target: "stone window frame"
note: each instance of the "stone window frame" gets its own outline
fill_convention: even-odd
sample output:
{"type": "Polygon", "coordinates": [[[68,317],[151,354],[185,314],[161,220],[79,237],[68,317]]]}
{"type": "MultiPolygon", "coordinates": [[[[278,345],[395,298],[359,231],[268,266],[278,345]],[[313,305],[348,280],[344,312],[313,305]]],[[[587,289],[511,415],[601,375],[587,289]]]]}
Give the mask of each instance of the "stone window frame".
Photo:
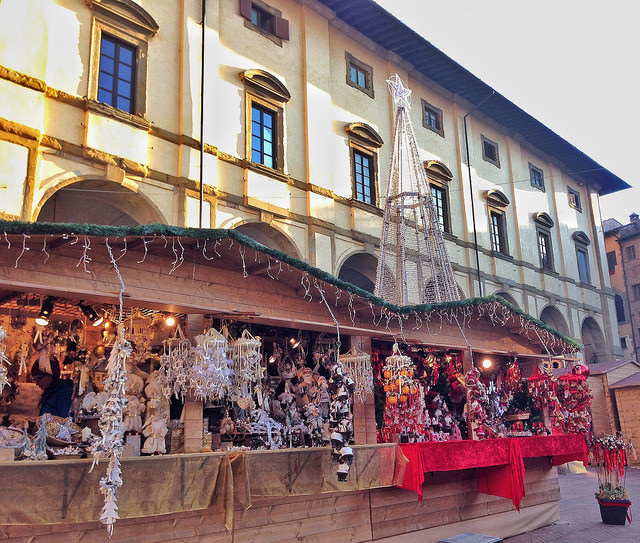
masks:
{"type": "Polygon", "coordinates": [[[370,126],[364,123],[358,122],[354,122],[346,125],[344,129],[348,136],[348,140],[351,168],[350,166],[352,185],[352,200],[367,205],[379,207],[380,202],[379,196],[378,155],[378,151],[383,146],[384,142],[379,134],[370,126]],[[371,184],[374,194],[371,204],[364,202],[356,197],[357,192],[356,187],[354,151],[366,155],[371,158],[372,174],[371,184]]]}
{"type": "Polygon", "coordinates": [[[422,112],[422,123],[425,128],[434,132],[444,138],[443,113],[442,109],[436,107],[429,103],[425,100],[421,98],[422,112]],[[437,120],[440,127],[435,127],[428,123],[426,113],[427,109],[437,120]]]}
{"type": "Polygon", "coordinates": [[[487,213],[489,224],[490,245],[492,252],[496,255],[505,256],[509,256],[509,243],[506,216],[506,208],[510,205],[510,201],[501,189],[490,189],[483,194],[487,202],[487,213]],[[493,217],[499,217],[499,238],[498,243],[501,247],[496,247],[494,236],[494,232],[493,217]]]}
{"type": "Polygon", "coordinates": [[[540,168],[536,166],[529,162],[528,164],[529,168],[531,186],[543,192],[546,192],[544,177],[544,171],[540,168]],[[539,175],[540,184],[534,182],[535,174],[539,175]]]}
{"type": "Polygon", "coordinates": [[[582,212],[581,196],[579,191],[574,189],[570,187],[567,187],[567,192],[569,204],[570,207],[577,210],[578,212],[582,212]]]}
{"type": "Polygon", "coordinates": [[[289,41],[290,37],[289,28],[289,20],[282,18],[282,12],[260,0],[239,0],[239,10],[240,14],[244,19],[244,26],[260,34],[279,46],[283,47],[283,41],[289,41]],[[271,17],[273,26],[272,30],[265,29],[264,27],[254,24],[252,17],[254,9],[271,17]]]}
{"type": "Polygon", "coordinates": [[[253,168],[269,173],[278,172],[283,173],[285,168],[284,129],[284,112],[286,103],[290,100],[291,94],[283,83],[273,75],[263,70],[257,69],[250,69],[241,72],[239,76],[245,87],[245,153],[246,159],[253,168]],[[251,162],[252,152],[252,107],[254,103],[274,114],[275,120],[274,126],[275,134],[274,141],[275,169],[260,163],[251,162]]]}
{"type": "Polygon", "coordinates": [[[346,84],[364,93],[374,99],[373,78],[373,68],[369,65],[361,61],[345,50],[346,68],[346,84]],[[365,73],[365,85],[363,86],[359,85],[358,83],[351,80],[350,74],[352,66],[365,73]]]}
{"type": "Polygon", "coordinates": [[[436,187],[444,193],[443,202],[443,212],[444,226],[443,231],[448,234],[452,234],[450,199],[450,190],[449,185],[453,178],[452,172],[442,162],[435,160],[424,161],[424,166],[430,188],[436,187]]]}
{"type": "Polygon", "coordinates": [[[488,162],[499,168],[500,168],[499,148],[498,143],[491,140],[483,135],[481,135],[482,156],[483,160],[488,162]],[[495,150],[495,158],[489,156],[486,152],[488,146],[495,150]]]}
{"type": "Polygon", "coordinates": [[[148,12],[131,0],[87,0],[87,4],[93,13],[91,31],[90,62],[88,88],[88,106],[91,110],[146,129],[150,128],[150,124],[146,119],[147,95],[148,59],[149,40],[159,31],[159,26],[148,12]],[[133,109],[131,113],[98,101],[98,91],[102,38],[103,33],[111,37],[133,47],[135,51],[135,63],[133,109]]]}
{"type": "Polygon", "coordinates": [[[551,230],[555,225],[554,221],[551,218],[546,212],[539,212],[533,215],[533,219],[536,225],[536,239],[538,251],[540,268],[544,271],[555,272],[554,244],[553,243],[551,234],[551,230]],[[549,263],[545,266],[541,249],[540,239],[544,236],[547,252],[547,261],[549,263]]]}
{"type": "Polygon", "coordinates": [[[589,238],[583,231],[575,231],[572,235],[575,244],[578,273],[580,282],[587,284],[591,284],[591,272],[590,268],[588,247],[591,243],[589,238]],[[586,279],[583,275],[580,264],[580,254],[584,255],[584,260],[586,267],[584,271],[586,274],[586,279]]]}

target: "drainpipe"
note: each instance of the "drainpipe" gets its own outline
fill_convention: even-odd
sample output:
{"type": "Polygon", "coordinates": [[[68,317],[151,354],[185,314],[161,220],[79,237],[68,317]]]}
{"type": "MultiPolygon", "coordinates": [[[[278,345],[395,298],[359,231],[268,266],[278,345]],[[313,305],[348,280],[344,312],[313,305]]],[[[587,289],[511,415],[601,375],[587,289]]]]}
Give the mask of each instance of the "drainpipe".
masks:
{"type": "Polygon", "coordinates": [[[205,40],[206,18],[206,0],[202,0],[202,20],[201,53],[201,82],[200,117],[200,157],[201,161],[200,170],[199,212],[199,228],[202,228],[203,218],[204,181],[204,147],[205,143],[204,138],[204,101],[205,79],[205,40]]]}
{"type": "Polygon", "coordinates": [[[484,99],[464,116],[463,120],[467,163],[471,203],[472,219],[474,238],[474,246],[476,261],[476,266],[478,282],[479,296],[482,297],[482,290],[481,275],[479,259],[479,252],[478,243],[474,200],[472,178],[470,162],[470,156],[467,123],[467,117],[476,110],[490,98],[494,95],[496,91],[492,89],[492,93],[484,99]]]}

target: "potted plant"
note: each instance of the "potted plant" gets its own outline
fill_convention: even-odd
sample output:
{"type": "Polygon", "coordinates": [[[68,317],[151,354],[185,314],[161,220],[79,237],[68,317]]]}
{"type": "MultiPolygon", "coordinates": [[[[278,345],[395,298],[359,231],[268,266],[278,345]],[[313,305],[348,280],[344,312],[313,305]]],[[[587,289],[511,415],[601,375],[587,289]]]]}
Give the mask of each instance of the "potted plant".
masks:
{"type": "Polygon", "coordinates": [[[600,510],[603,523],[610,524],[624,525],[627,518],[631,523],[631,516],[629,510],[631,503],[628,490],[624,485],[627,453],[631,453],[635,458],[635,452],[631,443],[626,443],[621,432],[617,432],[615,435],[593,436],[588,443],[589,447],[590,463],[597,470],[599,489],[596,495],[600,510]]]}

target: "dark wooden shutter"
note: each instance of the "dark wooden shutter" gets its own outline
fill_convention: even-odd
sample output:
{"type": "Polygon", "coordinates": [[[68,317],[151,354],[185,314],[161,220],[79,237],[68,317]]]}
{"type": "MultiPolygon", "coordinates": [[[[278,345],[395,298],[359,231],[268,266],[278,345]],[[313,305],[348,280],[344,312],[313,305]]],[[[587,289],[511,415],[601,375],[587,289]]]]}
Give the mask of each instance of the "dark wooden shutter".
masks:
{"type": "Polygon", "coordinates": [[[289,21],[284,19],[280,17],[275,17],[275,35],[280,38],[284,40],[289,40],[289,21]]]}
{"type": "Polygon", "coordinates": [[[240,14],[244,17],[250,21],[251,21],[252,4],[252,0],[240,0],[240,14]]]}

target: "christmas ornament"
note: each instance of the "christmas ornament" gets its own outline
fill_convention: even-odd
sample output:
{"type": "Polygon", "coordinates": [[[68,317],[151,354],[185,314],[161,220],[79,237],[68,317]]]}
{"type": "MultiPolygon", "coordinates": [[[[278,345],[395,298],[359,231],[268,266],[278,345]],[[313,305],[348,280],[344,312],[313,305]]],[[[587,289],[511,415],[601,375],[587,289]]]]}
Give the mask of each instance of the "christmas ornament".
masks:
{"type": "Polygon", "coordinates": [[[354,395],[364,402],[366,396],[373,394],[373,374],[371,364],[371,355],[356,347],[354,347],[344,355],[339,355],[339,359],[344,369],[353,380],[355,384],[354,395]]]}

